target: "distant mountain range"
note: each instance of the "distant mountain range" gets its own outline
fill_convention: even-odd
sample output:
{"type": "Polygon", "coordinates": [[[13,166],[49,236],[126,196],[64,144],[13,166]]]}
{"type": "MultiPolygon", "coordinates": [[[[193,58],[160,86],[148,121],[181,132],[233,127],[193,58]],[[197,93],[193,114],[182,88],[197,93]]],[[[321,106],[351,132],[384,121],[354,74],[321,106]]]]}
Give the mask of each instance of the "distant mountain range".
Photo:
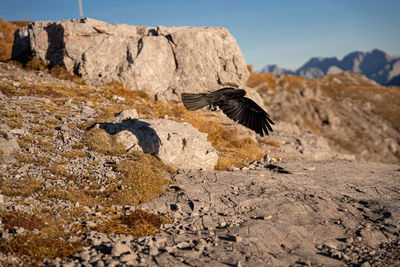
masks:
{"type": "Polygon", "coordinates": [[[288,74],[307,77],[305,78],[317,78],[329,74],[336,74],[347,71],[364,75],[382,85],[393,85],[400,86],[400,57],[395,57],[375,48],[374,50],[366,52],[360,52],[358,51],[350,53],[341,59],[334,57],[325,58],[319,57],[312,58],[301,67],[294,71],[287,69],[281,68],[277,65],[267,65],[260,71],[263,73],[288,74]]]}

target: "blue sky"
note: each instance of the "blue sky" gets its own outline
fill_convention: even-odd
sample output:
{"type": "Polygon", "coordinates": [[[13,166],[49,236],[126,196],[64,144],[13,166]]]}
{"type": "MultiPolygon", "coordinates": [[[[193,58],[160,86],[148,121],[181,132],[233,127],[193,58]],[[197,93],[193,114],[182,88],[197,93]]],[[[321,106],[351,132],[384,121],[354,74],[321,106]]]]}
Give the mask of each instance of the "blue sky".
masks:
{"type": "MultiPolygon", "coordinates": [[[[124,23],[132,25],[140,25],[153,26],[161,25],[168,26],[215,26],[228,28],[236,39],[244,55],[247,64],[251,64],[258,70],[268,64],[276,64],[288,68],[298,68],[310,58],[316,56],[326,57],[331,56],[342,57],[352,51],[367,51],[377,48],[381,49],[395,56],[400,56],[400,0],[277,0],[273,1],[261,0],[122,0],[83,0],[84,16],[112,23],[124,23]]],[[[79,17],[78,0],[0,0],[0,17],[9,20],[61,20],[79,17]]]]}

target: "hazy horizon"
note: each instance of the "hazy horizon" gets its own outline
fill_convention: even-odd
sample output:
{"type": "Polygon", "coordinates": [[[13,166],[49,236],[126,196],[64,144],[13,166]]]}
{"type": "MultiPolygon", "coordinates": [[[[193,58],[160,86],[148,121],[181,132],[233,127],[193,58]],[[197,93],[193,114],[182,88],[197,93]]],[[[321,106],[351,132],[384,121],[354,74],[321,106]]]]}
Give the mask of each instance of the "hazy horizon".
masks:
{"type": "MultiPolygon", "coordinates": [[[[297,69],[312,57],[334,57],[341,58],[352,51],[360,51],[365,52],[375,49],[379,49],[394,56],[400,56],[400,1],[392,0],[375,1],[371,0],[355,0],[351,1],[339,0],[318,1],[314,0],[292,1],[288,0],[278,1],[254,1],[222,0],[216,1],[206,0],[201,2],[178,0],[163,1],[159,0],[149,1],[121,1],[115,2],[100,0],[83,0],[83,8],[84,16],[104,21],[110,23],[123,23],[133,25],[162,26],[199,26],[226,27],[236,39],[245,58],[246,64],[252,64],[257,71],[266,65],[276,64],[283,68],[292,69],[297,69]]],[[[23,0],[2,0],[0,4],[0,17],[9,20],[61,20],[75,18],[79,18],[78,0],[64,1],[60,2],[45,0],[38,2],[23,0]]]]}

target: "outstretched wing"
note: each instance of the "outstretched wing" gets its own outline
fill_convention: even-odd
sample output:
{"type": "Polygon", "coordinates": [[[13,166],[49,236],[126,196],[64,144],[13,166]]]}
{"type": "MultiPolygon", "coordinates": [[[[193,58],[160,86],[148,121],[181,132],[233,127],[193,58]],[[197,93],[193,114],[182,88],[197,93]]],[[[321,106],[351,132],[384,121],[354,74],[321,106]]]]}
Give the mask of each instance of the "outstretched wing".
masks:
{"type": "Polygon", "coordinates": [[[264,131],[267,136],[269,131],[273,131],[271,127],[274,123],[266,112],[262,108],[249,98],[243,97],[225,100],[224,103],[220,103],[219,108],[231,119],[237,122],[254,131],[264,137],[264,131]]]}

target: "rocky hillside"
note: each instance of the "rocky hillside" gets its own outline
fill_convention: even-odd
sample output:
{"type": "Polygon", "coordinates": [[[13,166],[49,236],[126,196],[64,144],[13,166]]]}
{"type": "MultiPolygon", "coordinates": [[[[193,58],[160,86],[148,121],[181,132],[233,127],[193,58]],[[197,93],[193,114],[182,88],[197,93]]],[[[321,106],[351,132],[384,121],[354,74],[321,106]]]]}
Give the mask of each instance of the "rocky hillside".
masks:
{"type": "Polygon", "coordinates": [[[281,122],[285,121],[304,129],[308,129],[318,136],[324,137],[335,150],[355,155],[359,159],[382,162],[398,163],[400,159],[400,90],[395,87],[383,87],[361,75],[349,73],[344,73],[325,76],[318,79],[310,79],[287,75],[261,74],[252,72],[249,82],[249,86],[255,87],[261,95],[265,105],[272,113],[274,119],[281,122]]]}
{"type": "Polygon", "coordinates": [[[261,70],[262,73],[287,74],[302,76],[309,78],[317,78],[325,75],[342,73],[346,71],[364,75],[368,78],[373,80],[382,85],[400,85],[399,81],[400,75],[400,58],[392,56],[378,49],[366,52],[360,52],[358,51],[350,53],[341,59],[335,57],[327,58],[317,57],[319,58],[312,58],[301,67],[294,71],[281,68],[276,65],[268,65],[261,70]]]}

